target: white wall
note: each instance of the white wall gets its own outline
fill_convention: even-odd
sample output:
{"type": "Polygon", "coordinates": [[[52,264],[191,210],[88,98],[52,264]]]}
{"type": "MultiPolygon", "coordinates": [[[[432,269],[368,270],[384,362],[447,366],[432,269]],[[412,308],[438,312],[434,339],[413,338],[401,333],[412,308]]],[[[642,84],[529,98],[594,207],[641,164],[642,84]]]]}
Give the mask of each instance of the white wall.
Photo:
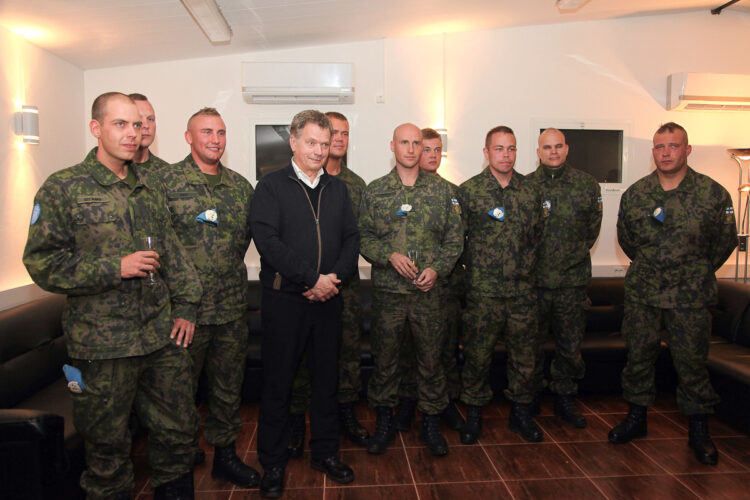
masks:
{"type": "MultiPolygon", "coordinates": [[[[99,93],[110,90],[139,91],[148,95],[156,108],[159,127],[157,153],[169,161],[179,161],[188,151],[182,137],[187,117],[204,104],[218,107],[224,116],[229,134],[225,163],[255,182],[252,125],[257,122],[287,122],[302,106],[248,105],[242,101],[240,90],[240,61],[294,61],[353,62],[355,66],[356,104],[336,107],[351,118],[352,130],[350,165],[368,181],[385,174],[392,162],[388,144],[394,125],[410,120],[421,126],[446,126],[449,131],[449,158],[442,168],[443,175],[458,183],[477,173],[483,166],[482,145],[487,129],[502,123],[514,127],[520,147],[516,169],[524,173],[534,170],[536,134],[532,128],[541,121],[575,120],[625,124],[629,134],[626,140],[629,150],[628,184],[651,171],[650,145],[653,132],[661,123],[672,120],[685,125],[694,148],[689,164],[721,182],[732,194],[736,193],[736,164],[728,158],[725,148],[750,146],[750,113],[674,112],[665,111],[666,75],[675,72],[746,72],[750,62],[750,14],[727,11],[720,16],[695,13],[516,28],[423,37],[404,38],[217,57],[87,71],[85,75],[85,102],[89,102],[99,93]],[[378,95],[384,95],[385,104],[375,104],[378,95]]],[[[615,224],[620,191],[605,194],[605,214],[602,232],[593,254],[595,274],[621,275],[628,262],[615,242],[615,224]]],[[[249,253],[248,262],[257,266],[257,254],[249,253]]],[[[734,270],[725,266],[724,274],[734,270]]]]}
{"type": "Polygon", "coordinates": [[[4,126],[0,128],[0,219],[0,310],[31,299],[40,293],[36,287],[29,287],[31,280],[21,262],[35,193],[48,174],[80,161],[85,148],[82,130],[84,122],[83,110],[84,102],[83,71],[55,56],[27,42],[22,38],[0,27],[0,114],[4,126]],[[28,145],[23,149],[18,148],[18,139],[13,130],[13,115],[19,108],[18,103],[39,106],[40,145],[28,145]]]}

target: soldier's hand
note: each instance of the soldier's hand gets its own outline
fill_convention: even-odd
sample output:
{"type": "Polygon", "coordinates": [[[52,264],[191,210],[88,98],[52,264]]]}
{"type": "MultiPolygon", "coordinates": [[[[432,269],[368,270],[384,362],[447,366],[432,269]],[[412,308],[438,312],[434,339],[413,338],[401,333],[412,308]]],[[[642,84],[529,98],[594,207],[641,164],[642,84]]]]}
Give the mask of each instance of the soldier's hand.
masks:
{"type": "Polygon", "coordinates": [[[314,299],[311,300],[325,301],[331,298],[340,292],[336,286],[342,282],[337,278],[335,274],[330,274],[326,275],[320,275],[314,287],[307,291],[312,293],[314,299]]]}
{"type": "Polygon", "coordinates": [[[159,261],[159,255],[154,251],[138,251],[121,258],[121,276],[123,279],[132,278],[141,278],[146,277],[148,272],[157,270],[160,266],[159,261]]]}
{"type": "Polygon", "coordinates": [[[428,267],[424,269],[414,284],[420,290],[424,292],[428,292],[436,284],[438,276],[437,272],[432,269],[428,267]]]}
{"type": "Polygon", "coordinates": [[[173,324],[173,328],[170,334],[171,339],[176,339],[176,345],[187,348],[192,342],[195,331],[195,324],[189,321],[179,318],[175,318],[173,324]]]}
{"type": "Polygon", "coordinates": [[[418,269],[407,256],[397,252],[393,252],[388,260],[394,268],[402,277],[413,280],[417,277],[418,269]]]}

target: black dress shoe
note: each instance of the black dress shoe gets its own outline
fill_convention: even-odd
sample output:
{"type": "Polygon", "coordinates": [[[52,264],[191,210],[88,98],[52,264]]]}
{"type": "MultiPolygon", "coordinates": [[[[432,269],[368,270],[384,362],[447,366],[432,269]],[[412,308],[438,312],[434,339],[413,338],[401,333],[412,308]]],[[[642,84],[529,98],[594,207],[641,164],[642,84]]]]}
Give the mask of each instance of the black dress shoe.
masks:
{"type": "Polygon", "coordinates": [[[215,447],[213,466],[211,473],[212,478],[219,480],[225,480],[243,488],[253,488],[257,486],[260,480],[260,474],[254,469],[243,462],[237,455],[235,449],[235,442],[223,447],[215,447]]]}
{"type": "Polygon", "coordinates": [[[623,422],[611,429],[608,435],[609,441],[614,444],[623,444],[628,442],[635,438],[647,436],[647,407],[633,404],[629,404],[629,411],[623,422]]]}
{"type": "Polygon", "coordinates": [[[585,428],[587,424],[586,419],[580,413],[576,407],[572,397],[567,395],[559,395],[555,397],[554,410],[555,415],[561,418],[570,425],[575,428],[585,428]]]}
{"type": "Polygon", "coordinates": [[[443,421],[450,429],[456,431],[460,431],[463,427],[465,422],[458,411],[453,401],[450,401],[446,407],[443,411],[440,416],[443,421]]]}
{"type": "Polygon", "coordinates": [[[513,402],[511,412],[509,419],[509,429],[514,432],[520,434],[523,439],[529,442],[539,442],[543,440],[543,433],[533,419],[530,413],[530,405],[513,402]]]}
{"type": "Polygon", "coordinates": [[[341,462],[337,456],[333,455],[322,459],[311,458],[311,467],[316,470],[325,473],[328,478],[337,483],[344,484],[352,482],[354,479],[354,474],[351,468],[347,465],[341,462]]]}
{"type": "Polygon", "coordinates": [[[708,428],[708,415],[704,414],[689,416],[689,446],[693,449],[696,459],[700,462],[707,465],[717,465],[718,461],[718,452],[709,435],[708,428]]]}
{"type": "Polygon", "coordinates": [[[283,482],[284,478],[284,467],[272,467],[265,470],[260,485],[260,496],[264,498],[278,498],[282,496],[284,486],[283,482]]]}
{"type": "Polygon", "coordinates": [[[353,403],[344,403],[339,405],[339,420],[342,433],[354,444],[357,446],[367,446],[369,441],[369,432],[358,421],[354,413],[353,403]]]}
{"type": "Polygon", "coordinates": [[[304,447],[304,441],[306,428],[305,415],[303,414],[294,414],[290,414],[290,440],[288,449],[290,458],[298,458],[303,455],[304,447]]]}

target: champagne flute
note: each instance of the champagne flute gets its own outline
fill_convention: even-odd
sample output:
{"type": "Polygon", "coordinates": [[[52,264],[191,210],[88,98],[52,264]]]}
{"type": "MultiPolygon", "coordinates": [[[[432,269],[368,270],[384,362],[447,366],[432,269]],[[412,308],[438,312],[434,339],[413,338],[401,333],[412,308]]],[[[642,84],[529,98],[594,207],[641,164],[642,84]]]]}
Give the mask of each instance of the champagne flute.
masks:
{"type": "MultiPolygon", "coordinates": [[[[417,273],[417,277],[418,277],[419,271],[419,251],[416,249],[412,249],[407,251],[407,256],[411,261],[414,266],[418,269],[417,273]]],[[[412,279],[412,283],[416,283],[417,279],[418,278],[412,279]]]]}
{"type": "MultiPolygon", "coordinates": [[[[159,249],[160,247],[159,242],[159,238],[155,236],[144,236],[144,248],[147,250],[151,250],[159,253],[159,249]]],[[[157,282],[154,271],[148,271],[147,282],[146,280],[147,285],[152,286],[156,285],[157,282]]]]}

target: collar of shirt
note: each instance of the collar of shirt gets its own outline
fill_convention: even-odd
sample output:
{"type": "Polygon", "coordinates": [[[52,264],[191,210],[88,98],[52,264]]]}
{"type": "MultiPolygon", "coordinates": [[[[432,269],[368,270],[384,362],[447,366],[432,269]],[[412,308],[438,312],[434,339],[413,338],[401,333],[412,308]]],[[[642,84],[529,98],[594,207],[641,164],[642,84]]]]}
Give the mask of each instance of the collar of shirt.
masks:
{"type": "Polygon", "coordinates": [[[325,172],[323,168],[319,169],[316,176],[314,181],[311,182],[309,177],[295,164],[294,160],[291,161],[295,174],[298,178],[306,185],[312,189],[316,188],[320,181],[321,177],[325,172]]]}

